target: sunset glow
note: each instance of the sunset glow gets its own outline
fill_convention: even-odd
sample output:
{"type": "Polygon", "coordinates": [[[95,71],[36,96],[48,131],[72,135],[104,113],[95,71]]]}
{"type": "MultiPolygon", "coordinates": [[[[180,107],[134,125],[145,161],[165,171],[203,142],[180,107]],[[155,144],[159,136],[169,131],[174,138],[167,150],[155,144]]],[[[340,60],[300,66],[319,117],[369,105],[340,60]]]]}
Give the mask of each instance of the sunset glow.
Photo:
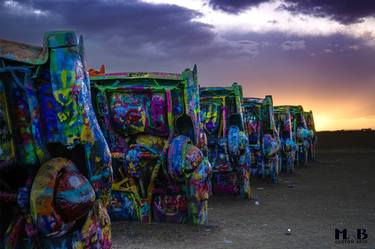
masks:
{"type": "Polygon", "coordinates": [[[0,37],[29,43],[40,44],[40,39],[45,31],[72,29],[84,36],[88,62],[91,67],[98,68],[105,63],[108,72],[129,71],[147,71],[178,72],[197,63],[198,67],[199,82],[203,86],[222,86],[237,82],[242,85],[246,96],[257,97],[273,95],[275,105],[303,105],[305,110],[313,110],[318,130],[330,130],[375,128],[375,28],[375,5],[368,0],[359,5],[349,2],[317,0],[312,1],[280,0],[235,1],[213,0],[104,0],[92,1],[84,0],[86,8],[81,8],[82,1],[62,1],[40,0],[32,1],[0,0],[0,37]]]}

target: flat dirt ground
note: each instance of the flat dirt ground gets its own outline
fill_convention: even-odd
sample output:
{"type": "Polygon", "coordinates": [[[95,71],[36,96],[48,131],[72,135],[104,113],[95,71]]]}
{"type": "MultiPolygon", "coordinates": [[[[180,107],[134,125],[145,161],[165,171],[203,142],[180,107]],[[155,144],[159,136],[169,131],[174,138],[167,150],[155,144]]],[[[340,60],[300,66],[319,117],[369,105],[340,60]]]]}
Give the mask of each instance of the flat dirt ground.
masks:
{"type": "Polygon", "coordinates": [[[337,150],[329,149],[319,150],[317,157],[317,161],[298,168],[293,175],[281,174],[279,184],[273,185],[268,181],[253,180],[253,200],[241,200],[236,196],[215,196],[209,200],[209,226],[182,225],[176,224],[140,224],[136,222],[122,222],[114,223],[112,229],[114,249],[126,248],[133,249],[153,248],[157,249],[176,248],[186,249],[195,248],[239,248],[243,249],[252,248],[358,248],[375,249],[375,149],[356,149],[350,148],[337,150]],[[342,229],[346,228],[350,237],[355,238],[357,228],[366,229],[368,236],[366,244],[335,244],[335,228],[342,229]],[[287,234],[287,228],[291,228],[291,233],[287,234]]]}

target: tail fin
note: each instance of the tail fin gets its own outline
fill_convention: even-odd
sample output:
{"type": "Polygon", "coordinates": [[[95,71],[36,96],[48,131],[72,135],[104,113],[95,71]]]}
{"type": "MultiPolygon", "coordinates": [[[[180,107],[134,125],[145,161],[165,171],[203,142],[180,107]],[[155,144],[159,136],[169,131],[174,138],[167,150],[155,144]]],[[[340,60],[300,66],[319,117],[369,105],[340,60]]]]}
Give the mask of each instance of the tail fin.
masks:
{"type": "Polygon", "coordinates": [[[105,66],[102,64],[99,70],[91,69],[89,69],[89,75],[92,76],[97,76],[104,75],[105,73],[105,66]]]}
{"type": "Polygon", "coordinates": [[[100,75],[101,74],[105,74],[105,68],[104,64],[102,64],[99,70],[100,75]]]}

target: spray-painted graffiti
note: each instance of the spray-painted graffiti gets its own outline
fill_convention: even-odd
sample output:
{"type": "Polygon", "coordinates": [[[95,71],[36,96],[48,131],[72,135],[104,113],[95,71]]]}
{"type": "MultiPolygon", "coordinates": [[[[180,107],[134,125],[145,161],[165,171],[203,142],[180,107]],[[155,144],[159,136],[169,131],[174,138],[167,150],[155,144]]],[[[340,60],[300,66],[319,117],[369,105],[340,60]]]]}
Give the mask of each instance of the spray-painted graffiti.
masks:
{"type": "Polygon", "coordinates": [[[103,66],[100,71],[91,70],[92,91],[94,96],[95,109],[104,134],[109,144],[113,160],[115,181],[112,187],[112,199],[110,207],[110,214],[113,219],[120,220],[131,220],[185,223],[203,224],[207,223],[207,208],[211,167],[200,149],[205,147],[200,143],[202,136],[199,113],[199,100],[196,68],[192,70],[188,69],[181,74],[153,73],[106,73],[103,66]]]}
{"type": "Polygon", "coordinates": [[[293,139],[293,128],[291,116],[290,112],[288,107],[281,107],[275,106],[274,108],[276,124],[277,129],[280,137],[281,145],[281,149],[280,153],[282,170],[289,173],[293,173],[296,159],[297,144],[293,139]]]}
{"type": "Polygon", "coordinates": [[[111,248],[111,239],[110,222],[106,207],[109,201],[112,178],[111,158],[107,144],[102,134],[91,104],[90,85],[85,62],[82,39],[79,42],[74,32],[52,32],[45,35],[45,48],[39,48],[0,39],[0,135],[1,139],[0,148],[0,248],[111,248]]]}
{"type": "Polygon", "coordinates": [[[210,87],[200,89],[201,106],[201,118],[208,140],[208,156],[213,168],[212,187],[213,193],[238,193],[244,198],[250,198],[250,153],[247,135],[244,130],[244,126],[242,114],[242,87],[235,83],[231,87],[221,88],[210,87]]]}
{"type": "Polygon", "coordinates": [[[310,111],[308,112],[304,112],[304,116],[306,121],[307,129],[311,130],[310,131],[310,136],[308,137],[309,147],[308,156],[308,160],[310,160],[314,161],[316,157],[316,153],[317,137],[314,120],[313,113],[314,112],[310,111]]]}
{"type": "Polygon", "coordinates": [[[308,159],[308,154],[310,145],[310,141],[313,136],[313,131],[308,129],[304,115],[303,106],[278,106],[278,108],[288,108],[291,116],[292,130],[292,134],[293,140],[297,147],[295,157],[296,158],[295,163],[297,165],[303,165],[307,163],[308,159]]]}
{"type": "Polygon", "coordinates": [[[278,155],[280,148],[280,144],[279,135],[276,128],[274,117],[272,96],[267,96],[263,99],[259,98],[244,98],[244,110],[245,124],[249,137],[250,145],[252,156],[251,173],[263,177],[270,176],[273,182],[276,183],[280,169],[280,159],[278,155]]]}

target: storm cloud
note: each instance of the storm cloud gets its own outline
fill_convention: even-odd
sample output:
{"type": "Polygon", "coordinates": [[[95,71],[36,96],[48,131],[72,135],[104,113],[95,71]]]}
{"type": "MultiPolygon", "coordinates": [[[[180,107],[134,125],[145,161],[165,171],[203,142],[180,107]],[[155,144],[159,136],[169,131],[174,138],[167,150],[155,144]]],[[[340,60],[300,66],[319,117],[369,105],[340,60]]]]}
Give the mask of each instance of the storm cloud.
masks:
{"type": "MultiPolygon", "coordinates": [[[[362,26],[351,26],[365,18],[373,15],[373,8],[369,1],[334,1],[325,1],[311,0],[305,1],[289,0],[281,1],[257,0],[253,1],[237,0],[230,1],[218,0],[114,0],[80,1],[34,0],[30,1],[0,0],[0,38],[41,45],[44,32],[55,30],[73,30],[84,37],[88,62],[91,67],[97,68],[104,63],[108,71],[153,71],[178,72],[194,64],[198,64],[200,85],[227,85],[236,81],[243,85],[245,94],[249,96],[262,96],[272,93],[276,104],[302,104],[307,109],[315,110],[322,115],[330,109],[341,119],[346,115],[355,118],[366,116],[375,116],[373,93],[375,89],[375,60],[375,36],[370,22],[362,26]],[[248,14],[245,10],[251,10],[248,14]]],[[[375,119],[371,120],[370,126],[375,127],[375,119]]]]}
{"type": "Polygon", "coordinates": [[[38,0],[28,2],[4,1],[0,13],[1,30],[2,36],[18,40],[40,44],[43,32],[50,30],[73,29],[84,35],[86,39],[90,41],[86,46],[93,51],[88,57],[96,61],[101,57],[104,63],[113,64],[113,59],[108,59],[115,57],[118,64],[122,59],[129,66],[129,62],[138,63],[143,60],[166,65],[170,64],[177,58],[183,58],[190,62],[199,59],[233,56],[252,56],[257,54],[257,45],[250,41],[230,41],[223,39],[213,31],[212,26],[192,20],[201,15],[199,12],[174,5],[155,5],[133,0],[125,1],[54,1],[38,0]]]}
{"type": "Polygon", "coordinates": [[[323,0],[307,0],[303,1],[293,0],[286,0],[286,2],[292,4],[285,7],[285,8],[294,12],[307,14],[322,17],[328,17],[338,21],[345,24],[360,22],[362,18],[369,17],[373,17],[375,14],[375,6],[374,1],[370,0],[329,0],[331,1],[323,0]]]}
{"type": "Polygon", "coordinates": [[[210,0],[209,3],[214,9],[219,9],[226,12],[235,13],[235,14],[245,10],[252,7],[256,6],[264,2],[270,1],[268,0],[230,0],[232,1],[224,0],[210,0]]]}
{"type": "MultiPolygon", "coordinates": [[[[295,13],[301,13],[314,16],[331,18],[345,24],[360,22],[362,18],[374,16],[375,14],[375,5],[373,0],[322,0],[283,0],[284,4],[282,8],[286,9],[295,13]]],[[[216,9],[235,14],[239,13],[262,3],[275,1],[273,0],[234,0],[230,1],[226,0],[209,0],[209,4],[216,9]]]]}

